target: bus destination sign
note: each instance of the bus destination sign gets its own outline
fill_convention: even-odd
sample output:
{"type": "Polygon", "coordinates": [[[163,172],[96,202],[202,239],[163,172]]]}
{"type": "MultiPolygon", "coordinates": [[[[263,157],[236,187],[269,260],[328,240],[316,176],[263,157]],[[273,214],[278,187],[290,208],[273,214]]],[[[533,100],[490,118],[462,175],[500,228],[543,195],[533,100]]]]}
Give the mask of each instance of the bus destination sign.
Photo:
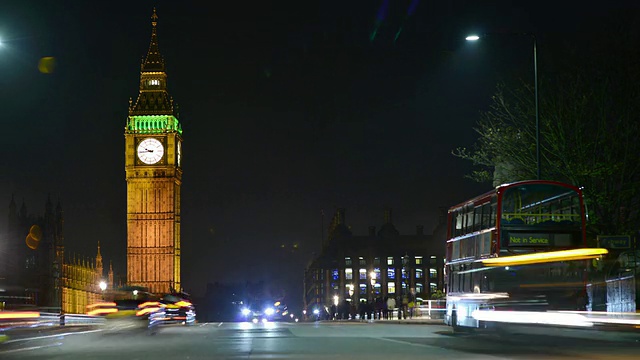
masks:
{"type": "Polygon", "coordinates": [[[516,233],[512,233],[508,234],[508,244],[510,246],[550,246],[550,238],[549,234],[538,234],[516,233]]]}

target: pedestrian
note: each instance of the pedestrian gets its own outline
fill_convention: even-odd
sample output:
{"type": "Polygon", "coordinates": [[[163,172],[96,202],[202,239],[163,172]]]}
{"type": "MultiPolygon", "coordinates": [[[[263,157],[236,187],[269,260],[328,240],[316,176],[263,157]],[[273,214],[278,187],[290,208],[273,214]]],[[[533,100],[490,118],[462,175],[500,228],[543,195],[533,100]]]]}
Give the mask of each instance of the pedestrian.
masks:
{"type": "Polygon", "coordinates": [[[382,315],[383,319],[388,320],[388,303],[387,305],[388,300],[388,296],[385,296],[382,301],[382,315]]]}
{"type": "Polygon", "coordinates": [[[396,304],[394,297],[390,296],[387,301],[387,308],[390,320],[391,318],[392,320],[394,316],[393,314],[395,310],[396,304]]]}
{"type": "Polygon", "coordinates": [[[360,321],[365,321],[366,313],[366,307],[365,302],[361,299],[358,306],[359,317],[360,321]]]}

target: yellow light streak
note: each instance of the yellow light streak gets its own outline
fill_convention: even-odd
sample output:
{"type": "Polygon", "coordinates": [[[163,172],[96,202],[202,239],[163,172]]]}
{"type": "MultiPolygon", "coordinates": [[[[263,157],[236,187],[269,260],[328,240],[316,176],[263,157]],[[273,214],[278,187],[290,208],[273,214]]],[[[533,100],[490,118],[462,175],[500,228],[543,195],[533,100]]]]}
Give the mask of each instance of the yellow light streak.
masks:
{"type": "Polygon", "coordinates": [[[100,309],[91,310],[87,312],[87,315],[95,316],[102,315],[110,314],[118,312],[118,309],[116,308],[98,308],[100,309]]]}
{"type": "Polygon", "coordinates": [[[502,257],[494,258],[489,258],[481,260],[482,263],[487,266],[512,266],[564,261],[574,261],[591,259],[599,257],[608,253],[608,250],[603,248],[583,248],[577,249],[556,251],[535,253],[502,257]]]}
{"type": "Polygon", "coordinates": [[[96,307],[114,307],[118,305],[114,302],[99,302],[93,304],[87,305],[87,309],[92,309],[96,307]]]}
{"type": "Polygon", "coordinates": [[[149,302],[145,302],[138,305],[138,308],[144,308],[150,306],[156,306],[154,307],[160,306],[160,304],[159,302],[151,301],[147,301],[149,302]]]}
{"type": "Polygon", "coordinates": [[[142,309],[137,312],[136,311],[136,316],[140,316],[157,311],[161,309],[160,307],[148,307],[143,309],[142,309]]]}
{"type": "Polygon", "coordinates": [[[0,314],[0,319],[19,319],[32,318],[36,318],[40,317],[40,312],[24,311],[25,312],[19,311],[1,311],[0,314]]]}

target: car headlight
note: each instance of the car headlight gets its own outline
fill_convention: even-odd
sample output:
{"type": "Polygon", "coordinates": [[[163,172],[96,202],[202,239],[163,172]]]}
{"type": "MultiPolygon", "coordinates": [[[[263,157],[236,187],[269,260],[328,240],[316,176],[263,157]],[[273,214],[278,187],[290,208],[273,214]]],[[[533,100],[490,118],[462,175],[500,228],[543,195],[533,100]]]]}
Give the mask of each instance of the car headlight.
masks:
{"type": "Polygon", "coordinates": [[[244,307],[241,311],[242,315],[247,316],[252,312],[249,309],[245,308],[244,307]]]}
{"type": "Polygon", "coordinates": [[[269,316],[274,314],[275,310],[274,309],[269,307],[264,310],[264,313],[269,316]]]}

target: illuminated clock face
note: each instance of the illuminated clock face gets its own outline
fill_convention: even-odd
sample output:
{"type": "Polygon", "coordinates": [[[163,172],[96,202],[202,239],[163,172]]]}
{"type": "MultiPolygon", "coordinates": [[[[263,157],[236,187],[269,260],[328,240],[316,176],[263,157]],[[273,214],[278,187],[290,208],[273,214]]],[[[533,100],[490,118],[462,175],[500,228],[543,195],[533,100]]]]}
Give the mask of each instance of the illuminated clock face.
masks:
{"type": "Polygon", "coordinates": [[[180,166],[181,166],[181,143],[182,142],[178,141],[177,146],[177,165],[180,166]]]}
{"type": "Polygon", "coordinates": [[[149,165],[158,163],[162,158],[164,154],[164,148],[161,142],[154,138],[147,138],[140,142],[137,149],[137,154],[139,159],[144,163],[149,165]]]}

